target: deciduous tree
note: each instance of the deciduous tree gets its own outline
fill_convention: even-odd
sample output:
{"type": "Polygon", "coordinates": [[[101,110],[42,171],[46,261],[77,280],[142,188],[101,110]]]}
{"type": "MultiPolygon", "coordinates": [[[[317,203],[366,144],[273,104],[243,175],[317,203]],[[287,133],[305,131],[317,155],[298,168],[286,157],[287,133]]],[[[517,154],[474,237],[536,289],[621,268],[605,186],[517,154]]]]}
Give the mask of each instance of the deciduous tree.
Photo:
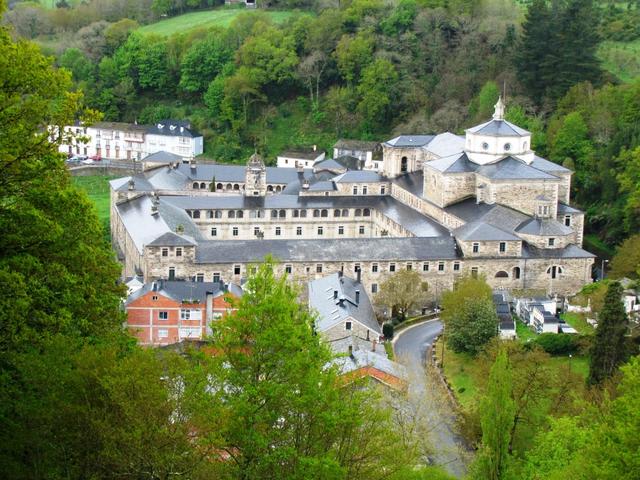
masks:
{"type": "Polygon", "coordinates": [[[380,285],[380,289],[374,299],[375,304],[381,307],[391,307],[392,311],[402,320],[406,319],[407,314],[415,307],[424,303],[427,297],[428,284],[422,280],[419,274],[413,270],[409,270],[401,269],[389,277],[380,285]]]}

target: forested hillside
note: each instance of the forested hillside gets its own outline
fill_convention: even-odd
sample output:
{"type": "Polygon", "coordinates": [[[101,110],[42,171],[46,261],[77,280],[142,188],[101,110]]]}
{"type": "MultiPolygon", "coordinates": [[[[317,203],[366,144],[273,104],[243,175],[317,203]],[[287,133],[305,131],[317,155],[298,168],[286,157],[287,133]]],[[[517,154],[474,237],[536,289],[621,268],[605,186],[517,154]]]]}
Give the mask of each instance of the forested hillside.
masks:
{"type": "Polygon", "coordinates": [[[626,73],[622,79],[602,67],[600,57],[613,72],[619,72],[611,42],[633,42],[640,38],[640,9],[637,2],[566,0],[556,2],[500,0],[356,0],[337,3],[318,1],[273,1],[254,12],[225,9],[175,16],[187,11],[211,7],[201,2],[96,0],[52,9],[19,4],[4,17],[20,35],[36,38],[46,52],[56,55],[58,64],[72,72],[76,87],[84,92],[88,104],[110,120],[151,123],[163,117],[189,118],[205,136],[205,155],[220,161],[243,162],[255,147],[272,160],[284,147],[315,144],[327,149],[340,137],[383,140],[397,133],[458,132],[488,117],[500,91],[505,91],[510,119],[535,132],[534,147],[540,155],[575,168],[575,200],[590,213],[588,231],[597,231],[604,242],[614,245],[637,229],[640,205],[636,163],[640,114],[636,108],[639,84],[626,73]],[[33,21],[25,21],[25,11],[38,12],[33,21]],[[166,15],[174,18],[152,23],[166,15]]]}

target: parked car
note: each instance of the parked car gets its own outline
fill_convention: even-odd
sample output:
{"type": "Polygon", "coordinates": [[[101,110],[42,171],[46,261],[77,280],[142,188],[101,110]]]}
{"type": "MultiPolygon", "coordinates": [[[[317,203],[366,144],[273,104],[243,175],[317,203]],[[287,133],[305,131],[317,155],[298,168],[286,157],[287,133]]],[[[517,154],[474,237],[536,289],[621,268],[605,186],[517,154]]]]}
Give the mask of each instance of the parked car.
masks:
{"type": "Polygon", "coordinates": [[[86,165],[90,165],[94,163],[94,160],[88,158],[84,158],[86,159],[81,160],[81,163],[86,165]]]}
{"type": "Polygon", "coordinates": [[[92,160],[98,162],[96,161],[101,161],[102,159],[101,155],[94,155],[90,157],[88,157],[92,160]]]}

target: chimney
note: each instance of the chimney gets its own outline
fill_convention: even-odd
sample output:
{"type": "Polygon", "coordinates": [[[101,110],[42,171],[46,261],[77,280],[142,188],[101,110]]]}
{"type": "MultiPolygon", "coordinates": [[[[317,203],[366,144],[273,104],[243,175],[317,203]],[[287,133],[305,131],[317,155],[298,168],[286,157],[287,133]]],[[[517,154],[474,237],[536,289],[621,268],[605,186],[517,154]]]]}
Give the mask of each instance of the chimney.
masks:
{"type": "Polygon", "coordinates": [[[357,272],[357,276],[356,279],[357,283],[361,283],[361,268],[358,268],[356,274],[357,272]]]}
{"type": "Polygon", "coordinates": [[[357,290],[355,292],[355,299],[356,305],[359,305],[360,296],[360,292],[361,291],[357,290]]]}
{"type": "Polygon", "coordinates": [[[306,190],[309,189],[310,185],[310,184],[309,180],[305,179],[302,184],[302,188],[306,190]]]}
{"type": "Polygon", "coordinates": [[[334,290],[333,293],[333,298],[334,300],[338,298],[338,290],[334,290]]]}
{"type": "Polygon", "coordinates": [[[131,178],[128,183],[128,190],[130,191],[134,190],[135,186],[135,182],[133,178],[131,178]]]}
{"type": "Polygon", "coordinates": [[[338,278],[341,278],[343,275],[343,267],[341,267],[341,268],[338,272],[338,278]]]}
{"type": "Polygon", "coordinates": [[[376,352],[377,341],[374,339],[372,343],[372,352],[376,352]]]}
{"type": "Polygon", "coordinates": [[[152,291],[156,292],[157,290],[158,292],[157,288],[157,284],[158,283],[154,282],[152,284],[152,291]]]}

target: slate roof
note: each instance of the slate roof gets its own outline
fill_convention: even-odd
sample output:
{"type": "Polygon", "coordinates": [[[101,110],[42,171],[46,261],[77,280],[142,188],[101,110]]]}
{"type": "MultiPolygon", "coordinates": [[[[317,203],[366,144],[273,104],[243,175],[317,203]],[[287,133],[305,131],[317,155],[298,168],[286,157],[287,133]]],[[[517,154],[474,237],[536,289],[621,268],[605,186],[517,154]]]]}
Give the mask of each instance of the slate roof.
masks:
{"type": "Polygon", "coordinates": [[[346,355],[337,358],[331,363],[337,366],[342,374],[347,374],[362,368],[369,367],[373,368],[405,382],[407,381],[408,377],[406,368],[402,365],[387,358],[377,353],[366,350],[355,350],[351,356],[346,355]]]}
{"type": "MultiPolygon", "coordinates": [[[[328,330],[337,325],[342,324],[351,318],[378,335],[381,335],[381,328],[376,318],[374,310],[363,284],[351,278],[335,273],[309,282],[308,287],[310,308],[315,309],[319,314],[316,321],[316,330],[321,333],[328,330]],[[359,291],[359,301],[356,303],[356,291],[359,291]],[[338,293],[334,299],[334,292],[338,293]]],[[[373,334],[370,338],[377,338],[373,334]]]]}
{"type": "Polygon", "coordinates": [[[360,170],[362,165],[359,158],[348,155],[344,155],[339,157],[333,160],[349,170],[360,170]]]}
{"type": "Polygon", "coordinates": [[[482,135],[493,136],[517,136],[519,137],[532,135],[531,133],[505,120],[499,120],[493,119],[481,124],[470,128],[466,130],[468,132],[482,135]]]}
{"type": "Polygon", "coordinates": [[[350,170],[335,177],[334,181],[338,183],[359,183],[357,182],[367,183],[380,182],[386,179],[378,173],[374,171],[368,170],[350,170]]]}
{"type": "Polygon", "coordinates": [[[462,152],[465,142],[465,138],[448,132],[436,135],[428,144],[426,144],[423,148],[428,151],[439,157],[443,157],[452,155],[456,153],[462,152]]]}
{"type": "Polygon", "coordinates": [[[424,178],[423,171],[418,171],[405,174],[401,176],[391,179],[392,182],[397,185],[401,188],[421,198],[423,194],[423,186],[424,178]]]}
{"type": "Polygon", "coordinates": [[[356,239],[266,240],[210,241],[200,242],[196,252],[196,263],[205,264],[209,263],[250,262],[261,262],[268,253],[281,261],[303,262],[346,261],[396,261],[401,258],[408,260],[421,261],[441,259],[457,259],[455,243],[451,236],[444,237],[380,238],[356,239]]]}
{"type": "Polygon", "coordinates": [[[435,135],[401,135],[385,142],[384,142],[387,146],[394,147],[421,147],[430,143],[435,137],[435,135]]]}
{"type": "Polygon", "coordinates": [[[566,204],[562,203],[559,202],[557,208],[558,213],[564,214],[583,213],[581,210],[577,209],[576,208],[566,204]]]}
{"type": "Polygon", "coordinates": [[[524,258],[548,258],[552,259],[557,258],[595,258],[595,255],[575,245],[571,244],[563,248],[551,249],[541,249],[525,243],[523,245],[522,254],[524,258]]]}
{"type": "Polygon", "coordinates": [[[110,181],[111,188],[115,191],[129,191],[129,181],[133,178],[134,184],[134,191],[139,192],[150,192],[154,191],[154,186],[142,175],[137,175],[133,176],[129,176],[116,179],[110,181]]]}
{"type": "Polygon", "coordinates": [[[96,122],[95,124],[88,126],[90,128],[119,131],[142,132],[146,132],[149,126],[133,124],[121,122],[96,122]]]}
{"type": "MultiPolygon", "coordinates": [[[[209,164],[196,164],[195,169],[190,165],[184,164],[180,164],[176,170],[183,174],[190,181],[211,181],[214,176],[216,177],[216,182],[227,183],[244,183],[246,166],[237,165],[209,164]]],[[[267,183],[272,184],[287,184],[298,179],[298,170],[295,168],[271,167],[266,167],[266,175],[267,183]]],[[[309,168],[303,171],[304,177],[311,177],[313,174],[313,170],[309,168]]]]}
{"type": "Polygon", "coordinates": [[[324,154],[324,151],[309,149],[292,149],[281,152],[277,157],[285,157],[289,158],[309,160],[313,160],[324,154]]]}
{"type": "MultiPolygon", "coordinates": [[[[313,166],[314,172],[318,172],[322,170],[333,170],[342,171],[348,168],[339,161],[335,159],[326,159],[319,162],[316,162],[313,166]]],[[[357,161],[354,157],[347,157],[349,158],[353,158],[357,161]]],[[[339,157],[342,158],[344,157],[339,157]]]]}
{"type": "Polygon", "coordinates": [[[152,135],[175,136],[189,137],[194,138],[203,136],[201,134],[192,129],[189,121],[169,119],[163,119],[147,127],[147,133],[152,135]],[[180,130],[181,126],[184,130],[180,130]],[[172,126],[176,128],[171,129],[172,126]],[[162,128],[158,127],[162,125],[162,128]]]}
{"type": "Polygon", "coordinates": [[[564,236],[572,234],[573,230],[569,227],[568,227],[554,219],[545,219],[533,218],[516,227],[516,232],[529,235],[546,236],[564,236]]]}
{"type": "Polygon", "coordinates": [[[443,173],[463,173],[474,172],[478,169],[478,165],[470,161],[466,153],[457,153],[455,154],[440,158],[429,162],[425,162],[425,166],[436,170],[443,173]]]}
{"type": "Polygon", "coordinates": [[[141,160],[142,162],[159,163],[169,163],[182,162],[182,156],[170,152],[164,151],[158,151],[147,156],[141,160]]]}
{"type": "Polygon", "coordinates": [[[496,204],[477,203],[473,197],[444,208],[446,212],[468,223],[475,222],[484,222],[502,230],[511,233],[521,224],[531,218],[527,215],[502,205],[496,204]]]}
{"type": "Polygon", "coordinates": [[[571,170],[564,167],[560,165],[543,158],[535,155],[533,160],[530,165],[538,169],[548,172],[556,172],[571,173],[571,170]]]}
{"type": "Polygon", "coordinates": [[[184,300],[193,300],[195,303],[204,304],[206,300],[207,292],[217,296],[223,293],[223,286],[219,283],[209,282],[175,281],[159,280],[155,282],[148,282],[141,288],[128,297],[125,303],[127,305],[149,292],[154,291],[177,302],[181,302],[184,300]]]}
{"type": "Polygon", "coordinates": [[[454,230],[453,232],[457,239],[467,241],[520,241],[521,239],[514,235],[482,221],[475,221],[466,224],[454,230]]]}
{"type": "Polygon", "coordinates": [[[497,180],[517,180],[521,179],[528,180],[558,180],[558,177],[551,174],[525,164],[521,161],[509,156],[495,163],[479,166],[477,169],[477,173],[490,179],[497,180]]]}
{"type": "Polygon", "coordinates": [[[151,246],[193,246],[197,244],[192,239],[187,236],[177,234],[173,232],[167,232],[146,245],[151,246]]]}

